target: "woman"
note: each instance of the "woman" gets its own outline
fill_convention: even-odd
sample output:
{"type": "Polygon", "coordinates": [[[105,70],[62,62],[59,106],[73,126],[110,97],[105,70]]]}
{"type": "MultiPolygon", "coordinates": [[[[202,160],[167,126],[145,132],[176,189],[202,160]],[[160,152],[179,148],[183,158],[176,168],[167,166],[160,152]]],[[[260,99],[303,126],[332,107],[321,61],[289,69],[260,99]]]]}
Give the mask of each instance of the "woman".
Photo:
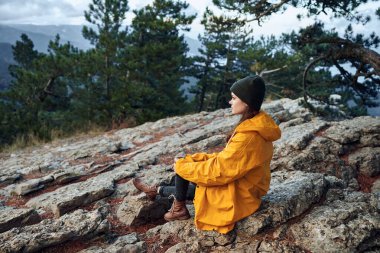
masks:
{"type": "MultiPolygon", "coordinates": [[[[221,233],[225,234],[232,230],[236,222],[254,213],[259,207],[261,203],[261,197],[267,193],[270,183],[270,163],[273,153],[273,146],[272,142],[280,138],[282,132],[270,116],[260,110],[265,94],[265,84],[262,78],[256,75],[246,77],[234,83],[230,89],[232,97],[230,102],[233,114],[242,114],[241,118],[226,146],[221,152],[212,154],[200,153],[186,156],[177,160],[174,167],[176,172],[175,185],[175,197],[172,207],[164,217],[167,221],[191,218],[186,207],[186,199],[192,198],[193,186],[189,182],[196,184],[194,201],[195,213],[195,224],[198,229],[205,230],[215,230],[221,233]]],[[[139,179],[134,179],[134,183],[137,188],[143,191],[153,200],[157,194],[164,196],[174,188],[167,187],[151,187],[142,183],[139,179]]]]}

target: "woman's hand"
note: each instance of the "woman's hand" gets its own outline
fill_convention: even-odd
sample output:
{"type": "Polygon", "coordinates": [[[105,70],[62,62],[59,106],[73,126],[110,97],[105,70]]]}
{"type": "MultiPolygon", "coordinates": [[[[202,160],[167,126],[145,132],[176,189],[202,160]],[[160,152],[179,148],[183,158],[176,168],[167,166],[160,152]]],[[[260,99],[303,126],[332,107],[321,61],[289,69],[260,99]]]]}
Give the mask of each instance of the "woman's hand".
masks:
{"type": "Polygon", "coordinates": [[[185,157],[187,155],[183,152],[179,152],[181,153],[177,153],[174,158],[174,162],[178,162],[176,161],[178,160],[185,157]]]}

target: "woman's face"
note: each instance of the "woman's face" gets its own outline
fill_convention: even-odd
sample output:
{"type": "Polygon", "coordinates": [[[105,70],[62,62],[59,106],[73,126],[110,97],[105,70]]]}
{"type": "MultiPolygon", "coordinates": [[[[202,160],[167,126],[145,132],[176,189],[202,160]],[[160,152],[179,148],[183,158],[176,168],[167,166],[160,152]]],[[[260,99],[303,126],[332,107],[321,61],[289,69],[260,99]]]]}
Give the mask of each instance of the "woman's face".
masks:
{"type": "Polygon", "coordinates": [[[243,114],[248,109],[248,105],[237,97],[234,93],[231,93],[232,98],[231,99],[229,102],[229,103],[231,106],[232,110],[232,114],[243,114]]]}

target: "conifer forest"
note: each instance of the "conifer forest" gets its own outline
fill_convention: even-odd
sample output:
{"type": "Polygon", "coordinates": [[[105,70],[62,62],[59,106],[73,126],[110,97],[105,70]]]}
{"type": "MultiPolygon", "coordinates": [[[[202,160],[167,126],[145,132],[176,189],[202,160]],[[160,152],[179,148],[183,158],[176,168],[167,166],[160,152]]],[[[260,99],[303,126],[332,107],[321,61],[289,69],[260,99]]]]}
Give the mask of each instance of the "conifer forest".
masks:
{"type": "MultiPolygon", "coordinates": [[[[180,0],[154,0],[151,4],[132,10],[127,0],[92,0],[84,14],[87,24],[83,26],[82,35],[93,46],[87,50],[79,49],[69,42],[62,42],[59,33],[49,44],[47,52],[36,51],[33,41],[24,33],[12,47],[13,57],[16,63],[8,67],[12,78],[8,88],[0,92],[0,147],[13,144],[18,139],[36,138],[47,141],[57,132],[69,137],[70,133],[85,132],[96,126],[109,130],[121,127],[129,127],[166,117],[229,107],[230,87],[235,81],[248,75],[260,74],[267,83],[267,100],[304,97],[305,106],[313,107],[312,101],[335,105],[349,117],[367,115],[367,108],[374,106],[380,87],[379,29],[363,35],[354,30],[355,23],[365,24],[380,19],[380,6],[370,14],[361,12],[357,9],[368,0],[311,0],[278,0],[274,1],[260,0],[213,0],[213,5],[221,11],[217,13],[208,7],[200,14],[204,31],[198,37],[201,46],[197,55],[188,54],[189,48],[184,38],[196,16],[186,13],[189,4],[180,0]],[[297,7],[306,11],[297,18],[315,17],[315,23],[279,36],[254,37],[251,23],[261,24],[269,21],[272,15],[284,12],[288,7],[297,7]],[[347,24],[344,34],[328,28],[317,17],[326,12],[333,18],[343,18],[347,24]],[[125,26],[127,13],[134,13],[131,23],[125,26]],[[331,93],[341,97],[339,104],[331,101],[331,93]],[[182,87],[190,80],[195,80],[186,93],[182,87]]],[[[318,111],[315,107],[315,113],[330,113],[318,111]]]]}

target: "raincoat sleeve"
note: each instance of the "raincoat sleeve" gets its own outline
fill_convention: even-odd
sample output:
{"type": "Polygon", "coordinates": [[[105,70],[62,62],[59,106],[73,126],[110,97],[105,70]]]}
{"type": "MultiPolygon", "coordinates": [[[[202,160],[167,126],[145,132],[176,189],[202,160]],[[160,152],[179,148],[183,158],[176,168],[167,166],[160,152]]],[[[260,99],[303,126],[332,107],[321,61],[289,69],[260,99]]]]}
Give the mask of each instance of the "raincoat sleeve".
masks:
{"type": "Polygon", "coordinates": [[[216,156],[218,154],[216,153],[209,154],[205,153],[197,153],[190,155],[186,155],[184,158],[185,161],[188,162],[196,162],[205,161],[216,156]]]}
{"type": "Polygon", "coordinates": [[[203,186],[215,186],[227,184],[237,179],[242,177],[251,170],[263,164],[272,158],[273,150],[273,146],[271,142],[266,142],[257,132],[251,132],[249,133],[239,133],[235,134],[230,143],[220,152],[206,160],[200,161],[195,161],[188,156],[178,160],[175,164],[175,172],[182,177],[187,180],[203,186]]]}

